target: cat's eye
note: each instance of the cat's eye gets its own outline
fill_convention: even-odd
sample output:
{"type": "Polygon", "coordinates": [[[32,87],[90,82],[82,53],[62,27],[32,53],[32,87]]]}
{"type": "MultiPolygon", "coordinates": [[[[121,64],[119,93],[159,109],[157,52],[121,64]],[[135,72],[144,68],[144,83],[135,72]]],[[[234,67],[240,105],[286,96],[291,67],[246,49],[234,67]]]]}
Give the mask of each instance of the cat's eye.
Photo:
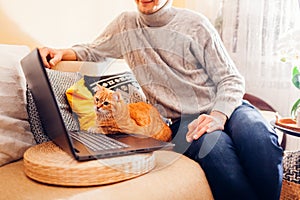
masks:
{"type": "Polygon", "coordinates": [[[105,101],[103,103],[104,107],[105,106],[109,105],[109,102],[105,101]]]}
{"type": "Polygon", "coordinates": [[[99,102],[99,98],[96,97],[95,100],[95,102],[99,102]]]}

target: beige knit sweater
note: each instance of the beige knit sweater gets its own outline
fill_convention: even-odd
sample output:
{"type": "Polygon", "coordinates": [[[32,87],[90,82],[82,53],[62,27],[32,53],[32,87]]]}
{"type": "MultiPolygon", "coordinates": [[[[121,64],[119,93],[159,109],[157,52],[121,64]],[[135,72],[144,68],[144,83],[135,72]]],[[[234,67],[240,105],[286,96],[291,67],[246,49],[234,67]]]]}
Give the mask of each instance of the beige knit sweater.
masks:
{"type": "Polygon", "coordinates": [[[71,48],[76,52],[78,60],[93,61],[103,61],[106,57],[120,58],[124,58],[132,70],[143,89],[146,96],[151,103],[157,107],[163,116],[174,119],[179,117],[183,114],[209,113],[213,110],[219,111],[230,117],[234,109],[241,104],[242,97],[244,93],[244,80],[226,51],[217,32],[207,19],[201,14],[184,9],[175,8],[170,6],[166,6],[154,14],[147,15],[137,12],[124,12],[111,22],[101,35],[94,41],[89,44],[76,45],[71,48]]]}

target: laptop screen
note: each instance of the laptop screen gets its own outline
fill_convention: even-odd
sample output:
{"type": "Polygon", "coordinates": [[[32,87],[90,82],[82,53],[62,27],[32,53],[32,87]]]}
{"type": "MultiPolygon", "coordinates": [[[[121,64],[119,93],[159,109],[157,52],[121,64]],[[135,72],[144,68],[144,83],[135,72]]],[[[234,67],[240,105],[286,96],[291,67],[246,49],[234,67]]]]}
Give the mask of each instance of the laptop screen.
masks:
{"type": "Polygon", "coordinates": [[[28,87],[34,99],[36,106],[38,110],[39,116],[42,122],[43,128],[51,140],[59,146],[65,151],[73,154],[73,151],[71,151],[70,146],[71,140],[68,134],[59,108],[51,85],[45,69],[40,55],[38,49],[34,49],[31,53],[21,60],[22,68],[27,81],[28,87]]]}

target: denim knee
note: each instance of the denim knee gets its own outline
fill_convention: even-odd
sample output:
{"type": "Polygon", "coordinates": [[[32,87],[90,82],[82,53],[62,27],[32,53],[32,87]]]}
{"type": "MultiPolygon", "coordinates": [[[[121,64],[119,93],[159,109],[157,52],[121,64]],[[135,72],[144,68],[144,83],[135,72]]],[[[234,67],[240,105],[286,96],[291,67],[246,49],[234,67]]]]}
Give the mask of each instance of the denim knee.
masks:
{"type": "Polygon", "coordinates": [[[234,148],[232,142],[230,138],[227,134],[222,131],[215,131],[213,132],[204,134],[204,135],[197,140],[194,140],[191,144],[189,148],[185,153],[188,157],[190,157],[200,163],[202,159],[204,159],[208,156],[212,159],[218,161],[224,152],[225,149],[230,148],[234,148]]]}
{"type": "Polygon", "coordinates": [[[244,172],[244,170],[240,164],[234,145],[231,139],[225,132],[221,131],[213,131],[215,132],[208,133],[202,136],[199,140],[193,141],[189,149],[185,154],[189,157],[193,159],[200,164],[204,171],[212,189],[213,194],[215,199],[256,199],[256,195],[252,187],[249,183],[248,179],[244,172]]]}

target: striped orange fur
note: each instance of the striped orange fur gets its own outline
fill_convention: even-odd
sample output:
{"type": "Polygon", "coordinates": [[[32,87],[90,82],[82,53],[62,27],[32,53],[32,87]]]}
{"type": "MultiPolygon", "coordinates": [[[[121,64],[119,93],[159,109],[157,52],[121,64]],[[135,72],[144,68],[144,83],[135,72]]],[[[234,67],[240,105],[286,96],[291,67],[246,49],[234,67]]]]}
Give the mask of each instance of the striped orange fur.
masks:
{"type": "Polygon", "coordinates": [[[94,103],[96,115],[96,126],[89,128],[89,131],[96,133],[100,133],[109,134],[121,132],[124,133],[129,133],[140,134],[152,137],[160,140],[167,141],[171,140],[171,130],[164,122],[161,118],[160,114],[156,108],[150,104],[144,102],[130,103],[128,104],[124,102],[120,93],[111,90],[101,86],[97,86],[97,90],[94,96],[94,103]]]}

